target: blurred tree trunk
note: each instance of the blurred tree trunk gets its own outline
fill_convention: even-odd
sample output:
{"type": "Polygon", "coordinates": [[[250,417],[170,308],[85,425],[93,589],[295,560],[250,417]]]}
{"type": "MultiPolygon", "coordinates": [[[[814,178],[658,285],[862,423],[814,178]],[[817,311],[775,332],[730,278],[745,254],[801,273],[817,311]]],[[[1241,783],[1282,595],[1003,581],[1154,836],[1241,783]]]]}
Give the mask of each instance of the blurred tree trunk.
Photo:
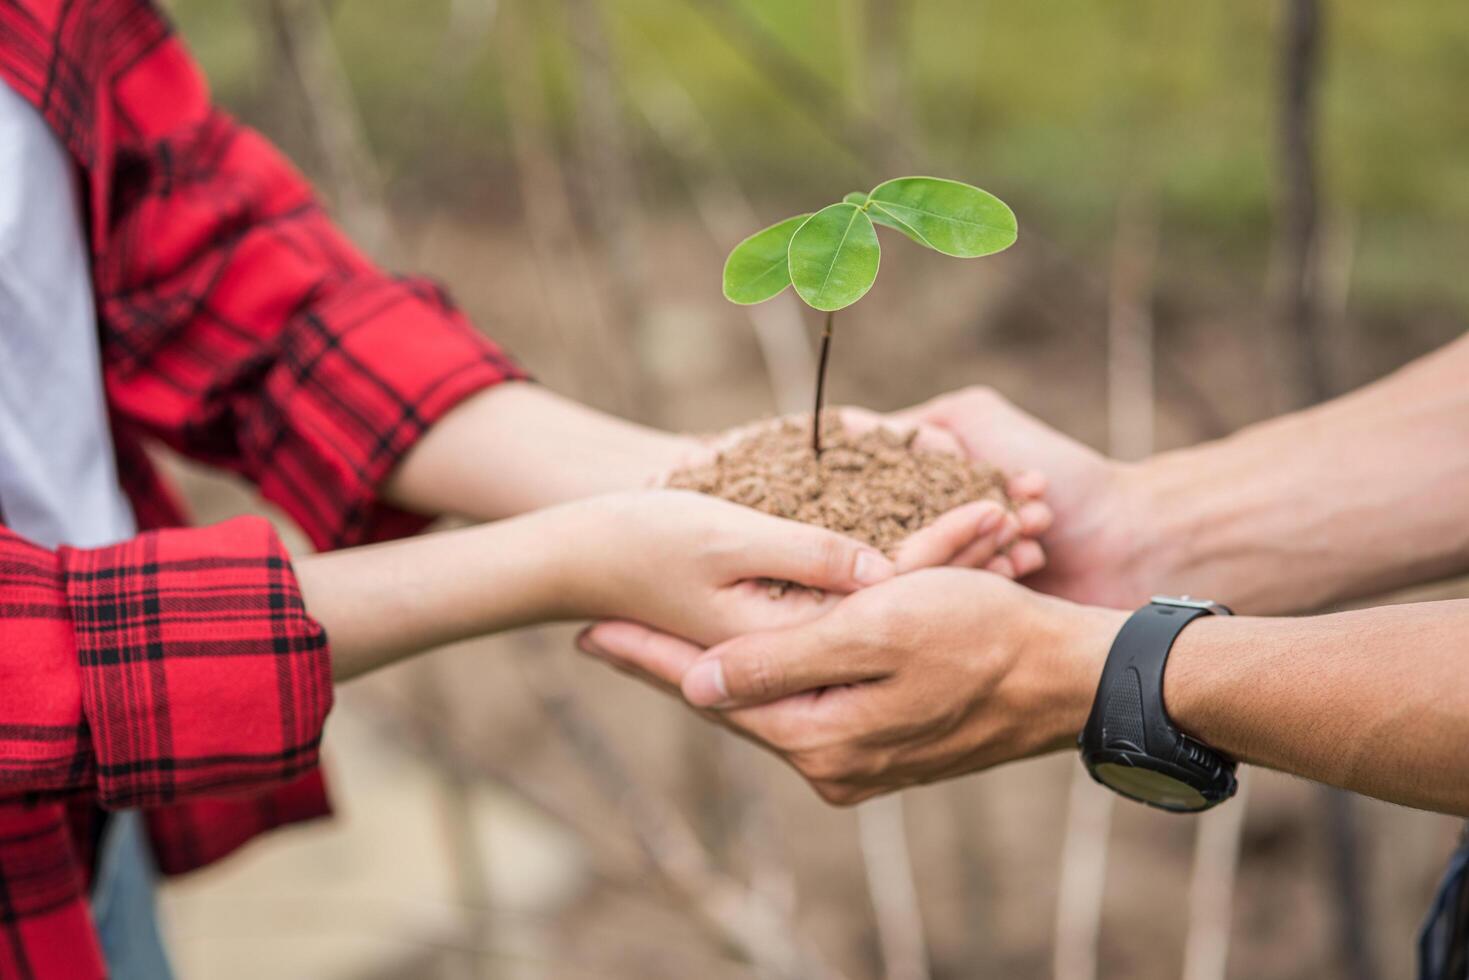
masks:
{"type": "Polygon", "coordinates": [[[874,163],[884,163],[898,142],[888,122],[871,114],[856,112],[845,92],[829,78],[811,67],[788,47],[742,2],[735,0],[684,0],[690,7],[702,14],[723,39],[734,47],[756,71],[781,92],[793,109],[801,113],[837,145],[845,149],[866,169],[874,163]]]}
{"type": "MultiPolygon", "coordinates": [[[[663,71],[664,80],[656,90],[641,91],[634,101],[652,133],[681,169],[701,223],[722,254],[763,223],[749,198],[719,152],[711,129],[686,90],[679,86],[671,73],[663,71]]],[[[775,410],[784,415],[806,410],[817,363],[803,318],[803,306],[787,291],[765,303],[740,308],[750,322],[760,351],[775,410]]]]}
{"type": "MultiPolygon", "coordinates": [[[[1153,452],[1156,409],[1153,306],[1158,238],[1158,219],[1151,192],[1136,186],[1125,192],[1118,206],[1108,297],[1107,394],[1110,456],[1126,460],[1141,460],[1153,452]]],[[[1096,784],[1079,763],[1074,770],[1068,798],[1058,890],[1052,975],[1058,980],[1093,980],[1098,974],[1099,945],[1114,794],[1096,784]]]]}
{"type": "Polygon", "coordinates": [[[331,35],[327,15],[317,0],[266,0],[261,14],[270,39],[270,58],[293,82],[294,102],[304,119],[306,129],[313,137],[315,154],[334,205],[334,216],[358,246],[381,262],[401,260],[396,231],[383,199],[383,181],[363,132],[360,112],[331,35]]]}
{"type": "MultiPolygon", "coordinates": [[[[577,130],[579,184],[607,264],[610,295],[608,331],[623,349],[637,349],[636,339],[645,321],[648,278],[643,257],[643,217],[635,174],[635,168],[621,96],[623,89],[609,38],[602,0],[564,0],[565,25],[576,57],[578,71],[577,130]]],[[[625,407],[634,415],[650,422],[647,388],[634,360],[629,360],[632,379],[625,407]]]]}
{"type": "MultiPolygon", "coordinates": [[[[1318,101],[1325,18],[1322,0],[1285,0],[1280,39],[1278,106],[1279,175],[1274,254],[1275,319],[1287,370],[1287,398],[1292,408],[1308,406],[1330,398],[1334,392],[1328,322],[1320,307],[1320,204],[1317,149],[1318,101]]],[[[1377,975],[1369,937],[1356,802],[1350,794],[1326,786],[1320,790],[1333,896],[1336,946],[1344,975],[1354,980],[1371,980],[1377,975]]]]}
{"type": "Polygon", "coordinates": [[[445,77],[452,82],[462,82],[468,75],[475,61],[481,54],[498,12],[499,0],[450,0],[444,33],[441,43],[443,58],[441,69],[445,77]]]}
{"type": "Polygon", "coordinates": [[[610,812],[623,816],[649,864],[682,901],[685,908],[708,932],[756,970],[759,975],[774,980],[845,980],[844,975],[809,944],[789,915],[721,867],[671,800],[647,788],[614,748],[615,742],[580,704],[574,690],[541,650],[538,655],[520,660],[525,677],[546,712],[574,754],[581,771],[605,801],[610,812]]]}
{"type": "MultiPolygon", "coordinates": [[[[360,247],[381,261],[402,261],[403,250],[383,194],[383,180],[365,136],[359,108],[330,30],[327,12],[317,0],[269,0],[259,11],[268,40],[269,59],[290,83],[283,86],[299,109],[319,161],[337,220],[360,247]]],[[[439,780],[438,804],[460,918],[458,931],[475,944],[445,953],[445,968],[468,980],[486,980],[493,975],[491,904],[486,861],[475,832],[470,782],[458,768],[440,765],[435,770],[439,780]]],[[[440,741],[453,723],[444,698],[445,685],[449,683],[438,663],[426,658],[411,666],[408,676],[421,697],[433,703],[438,724],[431,735],[440,741]]],[[[440,758],[447,753],[440,744],[436,753],[440,758]]]]}
{"type": "Polygon", "coordinates": [[[880,159],[890,174],[903,173],[916,168],[924,156],[912,91],[912,65],[909,53],[913,11],[910,5],[892,0],[867,0],[861,5],[853,8],[861,26],[862,43],[858,51],[863,60],[855,73],[865,84],[865,91],[859,93],[870,116],[885,121],[889,133],[883,142],[880,159]]]}
{"type": "Polygon", "coordinates": [[[1189,894],[1189,924],[1184,949],[1182,980],[1226,980],[1233,917],[1233,904],[1243,829],[1248,807],[1250,777],[1242,771],[1236,797],[1227,804],[1206,812],[1199,817],[1189,894]]]}
{"type": "Polygon", "coordinates": [[[930,959],[904,820],[904,795],[897,793],[865,803],[858,811],[860,845],[876,922],[884,980],[930,980],[930,959]]]}
{"type": "Polygon", "coordinates": [[[540,282],[549,322],[574,373],[576,396],[624,415],[634,400],[635,374],[630,346],[614,335],[577,227],[561,159],[552,139],[545,80],[536,57],[536,6],[528,0],[502,0],[495,29],[496,55],[527,238],[540,282]]]}
{"type": "Polygon", "coordinates": [[[1331,395],[1329,352],[1318,305],[1317,246],[1319,217],[1318,172],[1316,155],[1317,105],[1322,26],[1320,0],[1286,0],[1281,33],[1278,99],[1278,173],[1273,274],[1275,319],[1283,350],[1288,400],[1294,408],[1322,401],[1331,395]]]}

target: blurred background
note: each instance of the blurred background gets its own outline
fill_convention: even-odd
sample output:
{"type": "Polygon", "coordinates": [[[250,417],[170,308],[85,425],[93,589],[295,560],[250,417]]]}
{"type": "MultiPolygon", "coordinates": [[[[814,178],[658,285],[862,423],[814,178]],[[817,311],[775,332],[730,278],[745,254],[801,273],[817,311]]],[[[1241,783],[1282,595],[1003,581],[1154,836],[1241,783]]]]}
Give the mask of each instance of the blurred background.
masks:
{"type": "MultiPolygon", "coordinates": [[[[474,318],[555,390],[654,424],[702,432],[806,405],[811,382],[810,317],[788,297],[745,310],[722,300],[718,277],[727,248],[763,224],[908,172],[975,182],[1009,202],[1020,219],[1020,244],[995,259],[959,264],[888,239],[881,281],[843,320],[831,365],[832,400],[891,410],[968,383],[993,385],[1028,411],[1124,457],[1196,442],[1363,383],[1456,336],[1469,320],[1469,5],[1407,0],[1385,5],[1309,0],[1239,3],[826,0],[173,0],[168,5],[226,106],[277,141],[315,181],[353,237],[388,265],[442,278],[474,318]]],[[[782,766],[571,650],[569,629],[547,629],[452,648],[345,688],[328,729],[339,815],[334,821],[271,836],[220,866],[167,886],[165,917],[182,978],[935,978],[1410,977],[1416,923],[1458,832],[1458,821],[1337,795],[1269,772],[1248,773],[1248,798],[1201,820],[1160,815],[1093,790],[1070,754],[1009,767],[849,810],[828,809],[782,766]]],[[[236,485],[174,462],[204,520],[260,507],[236,485]]],[[[1415,597],[1469,594],[1454,582],[1415,597]]]]}

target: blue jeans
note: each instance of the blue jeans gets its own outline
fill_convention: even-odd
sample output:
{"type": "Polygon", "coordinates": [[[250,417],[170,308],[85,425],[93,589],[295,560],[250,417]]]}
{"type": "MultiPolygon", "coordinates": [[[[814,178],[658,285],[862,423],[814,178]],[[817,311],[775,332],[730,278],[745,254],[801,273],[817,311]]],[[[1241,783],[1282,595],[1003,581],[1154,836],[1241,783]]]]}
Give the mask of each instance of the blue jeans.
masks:
{"type": "Polygon", "coordinates": [[[157,924],[155,886],[157,875],[140,813],[134,811],[111,813],[103,833],[91,902],[93,915],[111,980],[171,980],[173,975],[164,952],[157,924]]]}
{"type": "Polygon", "coordinates": [[[1465,843],[1454,854],[1440,884],[1438,891],[1419,936],[1419,980],[1464,980],[1469,974],[1469,923],[1465,920],[1469,909],[1469,843],[1465,843]]]}

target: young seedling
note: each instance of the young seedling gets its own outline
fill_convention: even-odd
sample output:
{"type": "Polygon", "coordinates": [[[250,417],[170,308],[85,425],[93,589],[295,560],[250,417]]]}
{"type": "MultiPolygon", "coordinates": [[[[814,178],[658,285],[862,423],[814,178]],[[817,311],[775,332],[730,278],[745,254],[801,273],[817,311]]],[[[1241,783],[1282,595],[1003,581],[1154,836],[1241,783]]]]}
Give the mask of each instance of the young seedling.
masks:
{"type": "Polygon", "coordinates": [[[884,181],[868,193],[854,192],[817,212],[798,215],[759,231],[736,246],[727,258],[723,275],[724,296],[736,304],[749,305],[769,300],[791,285],[806,304],[826,314],[819,357],[812,427],[812,450],[819,459],[821,452],[820,424],[834,313],[862,298],[875,282],[880,262],[880,247],[875,224],[894,229],[918,244],[947,255],[964,258],[990,255],[1009,247],[1018,238],[1015,214],[999,198],[971,185],[947,179],[917,176],[884,181]]]}

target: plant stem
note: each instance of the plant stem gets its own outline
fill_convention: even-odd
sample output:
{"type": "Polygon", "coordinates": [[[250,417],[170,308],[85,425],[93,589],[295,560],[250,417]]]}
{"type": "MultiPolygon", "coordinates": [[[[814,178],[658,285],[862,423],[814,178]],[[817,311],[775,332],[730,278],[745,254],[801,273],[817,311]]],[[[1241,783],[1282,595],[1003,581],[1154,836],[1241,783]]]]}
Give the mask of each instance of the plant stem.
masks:
{"type": "Polygon", "coordinates": [[[835,311],[828,311],[825,318],[818,364],[813,424],[812,449],[819,462],[822,451],[820,428],[824,397],[825,380],[832,336],[832,325],[835,311]]]}

